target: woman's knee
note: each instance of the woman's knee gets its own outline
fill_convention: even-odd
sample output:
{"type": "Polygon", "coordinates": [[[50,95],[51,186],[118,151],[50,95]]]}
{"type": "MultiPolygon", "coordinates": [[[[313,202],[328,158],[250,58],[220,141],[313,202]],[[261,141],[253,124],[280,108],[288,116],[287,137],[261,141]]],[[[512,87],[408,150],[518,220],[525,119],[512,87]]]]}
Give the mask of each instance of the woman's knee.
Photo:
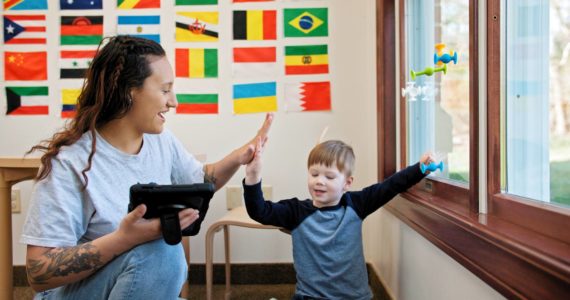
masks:
{"type": "Polygon", "coordinates": [[[183,249],[181,244],[171,245],[166,244],[162,238],[157,240],[140,245],[133,249],[134,255],[139,268],[148,269],[148,271],[157,274],[168,274],[172,276],[176,274],[180,276],[186,276],[187,268],[187,263],[185,258],[183,249]]]}

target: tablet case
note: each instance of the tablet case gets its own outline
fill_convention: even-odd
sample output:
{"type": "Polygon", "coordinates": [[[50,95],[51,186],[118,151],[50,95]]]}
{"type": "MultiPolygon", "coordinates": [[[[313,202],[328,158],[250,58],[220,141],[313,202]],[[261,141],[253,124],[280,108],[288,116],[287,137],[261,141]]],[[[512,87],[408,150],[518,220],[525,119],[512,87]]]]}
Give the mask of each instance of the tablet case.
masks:
{"type": "Polygon", "coordinates": [[[147,184],[136,184],[130,187],[130,200],[128,208],[129,212],[139,205],[144,203],[147,207],[147,211],[143,217],[147,219],[156,218],[160,218],[163,236],[164,240],[170,245],[174,245],[180,242],[182,236],[196,235],[199,231],[201,223],[206,214],[209,206],[209,202],[215,191],[214,185],[210,183],[189,184],[181,185],[160,185],[153,183],[147,184]],[[200,217],[188,227],[181,230],[178,216],[178,212],[186,208],[192,208],[200,211],[200,217]]]}

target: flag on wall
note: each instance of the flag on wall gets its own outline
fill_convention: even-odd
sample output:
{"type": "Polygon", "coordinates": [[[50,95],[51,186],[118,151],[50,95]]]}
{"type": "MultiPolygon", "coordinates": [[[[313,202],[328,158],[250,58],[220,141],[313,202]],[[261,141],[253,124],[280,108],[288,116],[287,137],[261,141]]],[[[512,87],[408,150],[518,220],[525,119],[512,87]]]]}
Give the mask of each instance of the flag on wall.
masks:
{"type": "Polygon", "coordinates": [[[4,10],[46,10],[47,8],[47,0],[4,0],[3,2],[4,6],[4,10]]]}
{"type": "Polygon", "coordinates": [[[214,5],[218,4],[218,0],[176,0],[175,5],[214,5]]]}
{"type": "Polygon", "coordinates": [[[189,49],[183,49],[177,48],[175,53],[176,65],[176,77],[199,78],[214,78],[218,77],[218,50],[216,49],[193,48],[189,49]]]}
{"type": "Polygon", "coordinates": [[[61,118],[71,118],[75,116],[77,103],[79,96],[81,92],[81,89],[62,89],[61,93],[62,99],[61,98],[62,103],[61,118]]]}
{"type": "Polygon", "coordinates": [[[284,11],[284,21],[283,25],[285,37],[307,37],[328,36],[328,8],[286,8],[284,11]]]}
{"type": "Polygon", "coordinates": [[[60,41],[61,45],[98,45],[102,39],[103,31],[103,16],[61,16],[61,34],[60,41]]]}
{"type": "Polygon", "coordinates": [[[60,78],[64,79],[75,78],[84,78],[87,70],[90,65],[92,60],[96,53],[96,50],[61,50],[60,53],[60,78]]]}
{"type": "Polygon", "coordinates": [[[178,105],[176,109],[177,114],[218,114],[218,94],[177,94],[176,97],[177,97],[178,105]]]}
{"type": "Polygon", "coordinates": [[[233,86],[233,112],[236,114],[256,113],[263,112],[272,112],[277,111],[276,86],[276,82],[265,82],[263,83],[237,84],[233,86]]]}
{"type": "Polygon", "coordinates": [[[6,51],[4,54],[5,76],[5,80],[47,80],[47,52],[14,52],[6,51]]]}
{"type": "Polygon", "coordinates": [[[160,15],[144,15],[146,16],[138,15],[132,15],[130,16],[118,16],[117,33],[121,35],[127,35],[150,39],[160,44],[160,15]]]}
{"type": "Polygon", "coordinates": [[[117,8],[122,9],[135,9],[154,8],[160,8],[160,0],[116,0],[118,1],[117,8]]]}
{"type": "Polygon", "coordinates": [[[289,83],[285,84],[285,111],[331,111],[331,101],[330,82],[309,82],[289,83]]]}
{"type": "Polygon", "coordinates": [[[234,77],[251,77],[255,76],[264,77],[275,75],[277,67],[276,60],[276,47],[237,47],[233,49],[233,73],[234,77]]]}
{"type": "Polygon", "coordinates": [[[176,19],[175,40],[178,42],[207,42],[218,41],[218,36],[219,32],[218,25],[218,12],[177,12],[176,19]]]}
{"type": "Polygon", "coordinates": [[[276,40],[276,10],[248,10],[246,11],[240,10],[233,12],[233,32],[234,40],[276,40]]]}
{"type": "Polygon", "coordinates": [[[4,44],[46,44],[46,19],[45,15],[4,15],[3,19],[4,31],[4,44]]]}
{"type": "Polygon", "coordinates": [[[4,89],[6,90],[7,108],[6,115],[47,115],[49,112],[48,87],[46,86],[13,87],[7,87],[4,89]]]}
{"type": "Polygon", "coordinates": [[[233,0],[233,3],[237,3],[250,2],[266,2],[275,1],[273,0],[233,0]]]}
{"type": "Polygon", "coordinates": [[[329,72],[328,63],[328,49],[327,45],[308,45],[304,46],[285,46],[285,75],[308,74],[316,74],[327,73],[329,72]]]}
{"type": "Polygon", "coordinates": [[[60,9],[63,10],[88,9],[102,9],[102,0],[60,0],[60,9]]]}

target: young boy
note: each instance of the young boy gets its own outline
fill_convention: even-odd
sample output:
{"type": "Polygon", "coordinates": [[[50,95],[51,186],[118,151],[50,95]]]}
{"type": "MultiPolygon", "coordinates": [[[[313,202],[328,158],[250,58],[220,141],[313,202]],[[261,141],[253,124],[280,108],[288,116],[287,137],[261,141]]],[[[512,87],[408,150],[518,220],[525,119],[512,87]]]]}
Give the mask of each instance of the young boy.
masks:
{"type": "MultiPolygon", "coordinates": [[[[296,293],[293,299],[371,299],[372,295],[368,285],[368,277],[363,253],[361,225],[364,219],[394,197],[420,181],[425,176],[421,171],[418,163],[398,172],[381,183],[374,184],[360,191],[347,192],[353,181],[352,173],[354,168],[355,158],[352,148],[341,141],[331,140],[319,144],[311,150],[308,160],[308,187],[312,199],[302,200],[295,198],[280,201],[276,203],[264,200],[261,187],[262,144],[258,142],[254,159],[246,167],[246,176],[243,183],[246,208],[251,218],[263,224],[278,226],[291,231],[293,250],[294,265],[297,275],[296,293]]],[[[419,162],[427,164],[432,160],[428,154],[424,154],[419,162]]]]}

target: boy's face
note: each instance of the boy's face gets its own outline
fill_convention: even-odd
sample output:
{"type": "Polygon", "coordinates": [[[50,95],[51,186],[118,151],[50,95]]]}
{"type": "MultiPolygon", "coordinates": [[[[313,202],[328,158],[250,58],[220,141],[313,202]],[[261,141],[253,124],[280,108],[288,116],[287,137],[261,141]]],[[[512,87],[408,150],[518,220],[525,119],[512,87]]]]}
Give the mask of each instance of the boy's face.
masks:
{"type": "Polygon", "coordinates": [[[339,171],[336,165],[329,167],[322,164],[315,164],[310,166],[308,172],[308,186],[313,202],[313,206],[320,207],[333,206],[339,203],[343,193],[347,191],[351,184],[353,179],[351,175],[347,177],[345,173],[339,171]]]}

